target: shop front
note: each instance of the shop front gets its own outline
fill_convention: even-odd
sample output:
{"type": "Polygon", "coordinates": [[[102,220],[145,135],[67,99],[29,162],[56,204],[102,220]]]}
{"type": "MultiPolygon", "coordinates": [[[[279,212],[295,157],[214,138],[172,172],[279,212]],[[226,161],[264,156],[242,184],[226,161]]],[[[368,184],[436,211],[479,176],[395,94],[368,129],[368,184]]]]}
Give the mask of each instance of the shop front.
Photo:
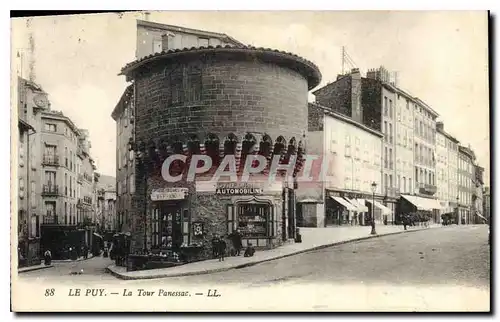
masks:
{"type": "MultiPolygon", "coordinates": [[[[326,217],[325,219],[326,225],[369,225],[371,222],[371,204],[367,202],[373,198],[367,194],[363,194],[340,191],[327,191],[327,198],[325,202],[326,206],[326,217]]],[[[377,208],[375,208],[375,218],[376,222],[381,221],[381,211],[377,208]]]]}
{"type": "Polygon", "coordinates": [[[401,223],[403,221],[402,215],[409,215],[415,217],[418,222],[427,222],[431,221],[436,223],[441,221],[436,217],[440,217],[441,205],[437,199],[425,198],[417,196],[409,195],[403,195],[402,194],[397,206],[398,208],[398,214],[397,221],[401,223]]]}

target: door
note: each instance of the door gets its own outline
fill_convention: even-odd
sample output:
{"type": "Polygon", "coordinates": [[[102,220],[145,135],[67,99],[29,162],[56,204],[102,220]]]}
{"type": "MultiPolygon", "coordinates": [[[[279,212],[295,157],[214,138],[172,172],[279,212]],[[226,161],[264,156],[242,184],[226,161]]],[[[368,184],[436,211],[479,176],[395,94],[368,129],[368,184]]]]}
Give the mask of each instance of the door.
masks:
{"type": "Polygon", "coordinates": [[[162,248],[166,247],[169,248],[178,249],[181,245],[183,241],[182,221],[181,208],[176,205],[167,204],[163,204],[161,208],[161,220],[160,220],[162,229],[161,230],[162,234],[161,243],[162,248]]]}

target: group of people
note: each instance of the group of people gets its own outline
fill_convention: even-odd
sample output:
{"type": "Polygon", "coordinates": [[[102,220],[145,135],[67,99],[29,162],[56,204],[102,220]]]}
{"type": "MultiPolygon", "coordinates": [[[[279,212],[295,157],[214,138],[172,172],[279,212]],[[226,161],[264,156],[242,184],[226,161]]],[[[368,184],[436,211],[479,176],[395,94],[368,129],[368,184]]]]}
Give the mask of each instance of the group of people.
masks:
{"type": "MultiPolygon", "coordinates": [[[[242,240],[242,236],[239,230],[237,230],[230,234],[225,237],[224,236],[214,235],[212,242],[212,248],[213,258],[219,258],[219,261],[224,261],[227,252],[231,256],[240,256],[243,247],[242,240]]],[[[249,257],[254,256],[255,250],[251,243],[249,242],[244,254],[244,257],[249,257]]]]}

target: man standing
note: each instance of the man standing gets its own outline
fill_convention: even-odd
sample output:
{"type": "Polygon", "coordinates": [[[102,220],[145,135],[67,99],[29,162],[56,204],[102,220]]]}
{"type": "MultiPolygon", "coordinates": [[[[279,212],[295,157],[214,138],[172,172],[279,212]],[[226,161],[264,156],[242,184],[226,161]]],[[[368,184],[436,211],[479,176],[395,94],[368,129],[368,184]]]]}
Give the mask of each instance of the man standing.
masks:
{"type": "Polygon", "coordinates": [[[216,233],[212,239],[212,249],[213,257],[214,259],[219,257],[219,242],[220,240],[217,234],[216,233]]]}
{"type": "Polygon", "coordinates": [[[226,250],[226,246],[227,246],[225,241],[224,238],[220,238],[218,244],[218,249],[219,261],[224,261],[225,254],[226,250]]]}
{"type": "Polygon", "coordinates": [[[242,247],[242,236],[239,229],[237,229],[232,235],[231,237],[233,245],[236,251],[236,256],[240,256],[240,254],[242,247]]]}

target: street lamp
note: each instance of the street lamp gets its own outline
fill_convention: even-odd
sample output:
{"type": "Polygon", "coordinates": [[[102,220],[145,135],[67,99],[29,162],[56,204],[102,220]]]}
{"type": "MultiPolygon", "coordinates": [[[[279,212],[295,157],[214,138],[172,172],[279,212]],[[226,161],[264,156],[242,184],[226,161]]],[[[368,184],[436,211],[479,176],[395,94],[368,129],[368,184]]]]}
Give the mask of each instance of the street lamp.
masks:
{"type": "Polygon", "coordinates": [[[460,225],[461,220],[459,212],[459,197],[458,194],[456,198],[457,202],[456,215],[457,223],[455,224],[460,225]]]}
{"type": "Polygon", "coordinates": [[[372,192],[372,209],[371,231],[371,235],[376,235],[375,222],[375,215],[374,210],[375,206],[375,202],[374,198],[377,185],[375,182],[372,182],[371,186],[372,192]]]}

